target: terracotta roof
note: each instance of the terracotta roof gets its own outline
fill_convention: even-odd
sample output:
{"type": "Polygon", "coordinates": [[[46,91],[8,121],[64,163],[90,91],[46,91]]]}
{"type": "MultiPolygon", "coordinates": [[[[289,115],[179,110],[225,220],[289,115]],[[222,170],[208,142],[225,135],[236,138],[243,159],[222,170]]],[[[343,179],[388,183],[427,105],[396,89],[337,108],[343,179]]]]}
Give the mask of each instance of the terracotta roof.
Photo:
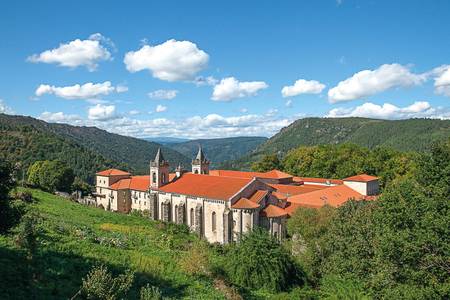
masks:
{"type": "Polygon", "coordinates": [[[246,198],[240,198],[239,200],[234,203],[231,207],[235,209],[254,209],[259,207],[259,205],[252,201],[246,198]]]}
{"type": "Polygon", "coordinates": [[[109,176],[126,175],[130,175],[130,173],[121,170],[115,169],[109,169],[101,171],[97,173],[96,174],[96,175],[103,176],[109,176]]]}
{"type": "Polygon", "coordinates": [[[252,181],[252,179],[234,178],[230,177],[212,176],[200,174],[195,174],[185,173],[178,179],[159,188],[160,191],[187,195],[222,200],[227,200],[237,193],[245,186],[252,181]]]}
{"type": "Polygon", "coordinates": [[[127,179],[122,179],[118,181],[111,185],[110,186],[111,189],[115,190],[119,190],[128,189],[130,188],[130,184],[131,180],[130,178],[125,178],[127,179]]]}
{"type": "Polygon", "coordinates": [[[334,186],[304,194],[295,195],[288,198],[288,201],[294,204],[307,207],[321,207],[327,205],[337,207],[343,204],[350,199],[362,200],[365,197],[349,187],[345,185],[337,185],[339,186],[334,186]]]}
{"type": "Polygon", "coordinates": [[[142,191],[146,191],[149,189],[150,183],[150,179],[149,175],[144,175],[142,176],[133,176],[130,178],[125,178],[118,181],[111,185],[110,186],[111,189],[116,190],[130,189],[135,190],[142,191]]]}
{"type": "Polygon", "coordinates": [[[279,207],[272,204],[269,204],[267,207],[262,210],[261,215],[265,216],[269,218],[280,217],[286,216],[287,214],[287,212],[283,209],[279,207]]]}
{"type": "Polygon", "coordinates": [[[274,184],[270,184],[268,185],[276,189],[277,194],[274,195],[277,195],[284,194],[284,196],[292,196],[294,195],[308,193],[314,191],[323,189],[328,188],[328,186],[318,185],[292,185],[274,184]]]}
{"type": "Polygon", "coordinates": [[[378,177],[373,176],[365,174],[360,174],[358,175],[353,176],[345,178],[344,177],[344,181],[350,181],[365,182],[369,182],[374,180],[378,180],[378,177]]]}
{"type": "Polygon", "coordinates": [[[257,190],[256,192],[251,195],[248,199],[249,200],[255,203],[259,203],[268,193],[268,191],[262,190],[257,190]]]}
{"type": "Polygon", "coordinates": [[[304,182],[311,183],[316,183],[325,184],[329,183],[331,184],[338,185],[343,184],[343,181],[338,179],[317,178],[310,177],[295,177],[293,178],[294,182],[301,182],[306,183],[304,182]]]}
{"type": "Polygon", "coordinates": [[[169,173],[169,182],[170,182],[174,179],[176,178],[176,173],[169,173]]]}
{"type": "Polygon", "coordinates": [[[274,170],[267,172],[248,172],[244,171],[224,170],[212,170],[208,173],[213,176],[229,177],[242,178],[253,178],[257,177],[262,178],[266,178],[277,179],[288,178],[292,177],[292,175],[282,172],[278,170],[274,170]]]}

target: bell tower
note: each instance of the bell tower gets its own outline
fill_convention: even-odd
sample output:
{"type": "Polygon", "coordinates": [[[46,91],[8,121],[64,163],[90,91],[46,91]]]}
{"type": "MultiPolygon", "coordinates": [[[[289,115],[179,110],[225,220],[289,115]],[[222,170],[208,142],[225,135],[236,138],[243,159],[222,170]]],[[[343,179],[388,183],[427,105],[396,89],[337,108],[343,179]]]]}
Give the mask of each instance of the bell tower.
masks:
{"type": "Polygon", "coordinates": [[[209,166],[210,162],[206,157],[203,152],[203,151],[200,145],[199,148],[197,155],[193,160],[192,163],[192,173],[195,174],[209,174],[209,166]]]}
{"type": "Polygon", "coordinates": [[[169,179],[169,164],[164,158],[160,147],[158,150],[154,160],[150,162],[150,176],[151,188],[156,188],[156,189],[168,183],[169,179]]]}

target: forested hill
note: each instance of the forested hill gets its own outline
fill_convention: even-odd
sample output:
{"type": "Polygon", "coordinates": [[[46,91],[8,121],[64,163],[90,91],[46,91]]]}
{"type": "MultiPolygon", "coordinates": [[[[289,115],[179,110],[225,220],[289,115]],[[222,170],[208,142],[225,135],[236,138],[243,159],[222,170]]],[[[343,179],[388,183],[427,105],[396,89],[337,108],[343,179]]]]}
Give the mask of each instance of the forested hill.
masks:
{"type": "Polygon", "coordinates": [[[179,143],[167,143],[166,145],[188,157],[191,158],[197,153],[199,145],[201,145],[207,157],[212,163],[212,167],[216,166],[221,163],[228,160],[234,160],[247,154],[248,154],[268,139],[265,137],[233,137],[229,138],[207,139],[192,140],[179,143]]]}
{"type": "MultiPolygon", "coordinates": [[[[149,161],[154,158],[157,150],[161,145],[135,138],[113,134],[95,127],[81,127],[64,124],[57,124],[49,123],[29,117],[0,114],[0,156],[8,159],[14,163],[20,162],[25,170],[33,162],[37,160],[52,160],[57,159],[67,163],[74,170],[75,174],[85,180],[92,181],[92,177],[97,170],[108,167],[116,167],[142,174],[148,173],[149,161]]],[[[172,166],[176,166],[180,163],[184,165],[190,164],[190,159],[183,155],[167,147],[162,147],[166,159],[170,162],[172,166]]]]}
{"type": "Polygon", "coordinates": [[[233,162],[230,161],[221,166],[231,168],[248,168],[251,162],[259,159],[262,155],[277,153],[283,156],[290,150],[302,146],[311,146],[325,144],[353,143],[371,149],[377,146],[387,146],[402,151],[423,151],[427,150],[433,141],[440,140],[450,137],[450,120],[422,119],[394,120],[383,120],[351,117],[353,118],[308,118],[300,119],[283,129],[260,146],[250,155],[245,156],[233,162]]]}

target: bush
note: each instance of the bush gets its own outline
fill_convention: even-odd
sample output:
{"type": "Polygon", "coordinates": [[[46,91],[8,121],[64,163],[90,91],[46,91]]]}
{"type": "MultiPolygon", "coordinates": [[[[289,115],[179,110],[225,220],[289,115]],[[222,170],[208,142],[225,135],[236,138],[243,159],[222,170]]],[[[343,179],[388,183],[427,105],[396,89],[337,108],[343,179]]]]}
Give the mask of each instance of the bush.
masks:
{"type": "Polygon", "coordinates": [[[123,274],[114,277],[105,266],[101,265],[93,268],[82,281],[82,286],[78,294],[82,295],[88,299],[109,300],[115,300],[125,296],[131,287],[134,279],[134,275],[130,270],[123,274]]]}
{"type": "Polygon", "coordinates": [[[179,265],[182,270],[188,274],[193,275],[210,275],[210,269],[209,252],[208,245],[205,241],[201,240],[196,240],[191,246],[188,251],[188,252],[183,255],[182,256],[179,262],[179,265]]]}
{"type": "Polygon", "coordinates": [[[36,251],[37,245],[38,227],[37,229],[38,216],[34,214],[28,214],[24,216],[23,220],[18,229],[16,240],[17,245],[27,251],[28,258],[32,259],[36,251]]]}
{"type": "Polygon", "coordinates": [[[289,253],[272,237],[263,229],[257,228],[243,236],[241,241],[233,247],[229,253],[227,259],[227,266],[228,276],[234,284],[242,287],[254,289],[265,289],[272,292],[281,291],[286,289],[294,283],[302,283],[304,278],[303,273],[295,264],[289,253]]]}
{"type": "Polygon", "coordinates": [[[32,193],[30,191],[26,190],[24,191],[17,191],[13,196],[14,198],[22,201],[26,203],[30,203],[34,201],[33,200],[32,193]]]}
{"type": "Polygon", "coordinates": [[[147,284],[146,286],[141,288],[140,293],[140,300],[162,300],[165,298],[163,298],[161,290],[157,287],[147,284]]]}

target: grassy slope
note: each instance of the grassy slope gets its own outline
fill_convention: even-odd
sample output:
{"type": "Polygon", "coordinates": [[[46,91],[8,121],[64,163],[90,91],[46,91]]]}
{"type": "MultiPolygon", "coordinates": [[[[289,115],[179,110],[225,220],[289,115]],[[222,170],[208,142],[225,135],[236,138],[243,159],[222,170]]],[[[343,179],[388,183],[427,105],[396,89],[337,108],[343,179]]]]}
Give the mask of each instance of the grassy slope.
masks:
{"type": "Polygon", "coordinates": [[[30,208],[40,213],[43,220],[40,227],[43,231],[40,239],[40,243],[33,267],[29,267],[24,253],[15,246],[12,236],[0,236],[0,299],[30,299],[32,294],[37,299],[66,299],[75,294],[81,284],[81,280],[93,265],[100,263],[106,265],[115,272],[122,272],[129,267],[137,273],[130,297],[136,299],[140,287],[148,283],[159,286],[166,296],[178,298],[213,299],[222,299],[223,297],[214,287],[211,279],[191,276],[180,270],[177,260],[186,253],[186,248],[196,237],[186,233],[174,226],[168,226],[136,216],[118,214],[80,205],[47,193],[35,190],[32,195],[39,200],[30,208]],[[103,245],[94,241],[95,238],[114,239],[127,246],[121,247],[103,245]],[[38,275],[31,278],[33,272],[38,275]]]}

